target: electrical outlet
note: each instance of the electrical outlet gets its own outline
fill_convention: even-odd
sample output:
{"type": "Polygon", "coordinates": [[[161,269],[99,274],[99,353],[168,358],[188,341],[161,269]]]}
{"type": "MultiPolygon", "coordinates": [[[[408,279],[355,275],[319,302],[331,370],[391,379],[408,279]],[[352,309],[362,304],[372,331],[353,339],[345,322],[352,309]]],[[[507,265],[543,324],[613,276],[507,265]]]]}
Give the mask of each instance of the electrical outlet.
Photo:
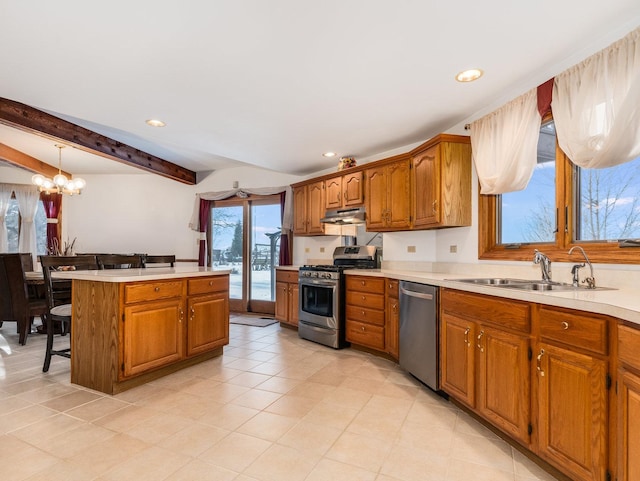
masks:
{"type": "Polygon", "coordinates": [[[309,247],[305,247],[304,252],[306,253],[310,253],[310,249],[309,247]]]}
{"type": "Polygon", "coordinates": [[[416,251],[416,246],[407,246],[407,252],[410,253],[415,253],[416,251]]]}
{"type": "Polygon", "coordinates": [[[320,253],[324,253],[325,251],[325,247],[320,247],[319,249],[320,253]]]}
{"type": "Polygon", "coordinates": [[[450,245],[449,248],[449,252],[452,253],[457,253],[457,245],[450,245]]]}

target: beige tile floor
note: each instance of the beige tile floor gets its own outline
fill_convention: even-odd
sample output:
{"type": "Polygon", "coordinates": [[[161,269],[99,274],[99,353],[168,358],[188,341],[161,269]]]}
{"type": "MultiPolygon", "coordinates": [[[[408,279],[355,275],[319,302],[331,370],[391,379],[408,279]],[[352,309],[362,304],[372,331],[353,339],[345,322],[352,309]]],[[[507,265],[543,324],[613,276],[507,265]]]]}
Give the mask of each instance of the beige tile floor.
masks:
{"type": "Polygon", "coordinates": [[[522,481],[555,479],[468,416],[402,372],[395,364],[355,350],[335,350],[299,339],[296,332],[274,325],[264,328],[230,325],[230,343],[220,357],[115,396],[108,396],[69,384],[69,361],[56,356],[48,373],[41,373],[45,338],[37,333],[29,337],[27,346],[18,346],[15,323],[5,323],[0,330],[0,480],[199,481],[388,481],[461,480],[522,481]]]}

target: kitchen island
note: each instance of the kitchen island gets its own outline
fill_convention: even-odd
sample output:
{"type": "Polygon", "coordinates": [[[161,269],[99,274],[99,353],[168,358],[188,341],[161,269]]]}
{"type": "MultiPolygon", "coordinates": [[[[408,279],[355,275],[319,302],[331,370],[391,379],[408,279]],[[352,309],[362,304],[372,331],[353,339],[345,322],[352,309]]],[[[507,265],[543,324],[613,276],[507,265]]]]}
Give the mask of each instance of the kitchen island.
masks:
{"type": "Polygon", "coordinates": [[[114,394],[222,354],[223,346],[229,343],[229,271],[219,271],[198,267],[177,267],[171,268],[121,269],[94,271],[78,271],[56,272],[53,276],[60,279],[72,279],[71,382],[92,389],[109,394],[114,394]]]}

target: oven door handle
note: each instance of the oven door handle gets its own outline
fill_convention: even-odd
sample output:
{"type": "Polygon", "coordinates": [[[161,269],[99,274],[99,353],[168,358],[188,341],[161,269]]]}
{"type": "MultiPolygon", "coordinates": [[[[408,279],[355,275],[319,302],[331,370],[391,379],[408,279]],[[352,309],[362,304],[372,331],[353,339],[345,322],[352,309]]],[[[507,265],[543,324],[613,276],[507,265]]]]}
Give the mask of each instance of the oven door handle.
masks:
{"type": "Polygon", "coordinates": [[[299,285],[303,285],[322,286],[333,287],[337,286],[337,281],[335,280],[328,281],[326,280],[319,280],[305,279],[299,281],[299,285]]]}

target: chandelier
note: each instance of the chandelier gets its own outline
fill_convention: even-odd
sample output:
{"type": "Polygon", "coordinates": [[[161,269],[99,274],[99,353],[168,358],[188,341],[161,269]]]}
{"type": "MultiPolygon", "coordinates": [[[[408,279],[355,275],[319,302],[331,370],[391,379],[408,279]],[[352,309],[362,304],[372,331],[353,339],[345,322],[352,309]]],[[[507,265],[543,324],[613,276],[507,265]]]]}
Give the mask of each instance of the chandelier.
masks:
{"type": "Polygon", "coordinates": [[[32,178],[32,183],[37,186],[40,192],[45,192],[48,194],[55,193],[72,195],[81,193],[82,189],[86,186],[85,180],[81,178],[69,179],[61,172],[61,153],[65,145],[56,144],[55,147],[59,149],[58,174],[51,179],[40,174],[35,174],[32,178]]]}

